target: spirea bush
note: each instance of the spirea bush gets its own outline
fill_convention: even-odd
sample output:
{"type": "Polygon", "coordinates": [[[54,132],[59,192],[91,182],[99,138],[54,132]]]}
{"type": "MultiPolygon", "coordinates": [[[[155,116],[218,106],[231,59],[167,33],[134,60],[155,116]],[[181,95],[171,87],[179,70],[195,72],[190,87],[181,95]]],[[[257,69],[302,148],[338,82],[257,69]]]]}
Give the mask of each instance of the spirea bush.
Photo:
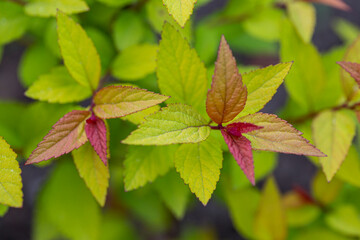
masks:
{"type": "Polygon", "coordinates": [[[230,0],[221,8],[202,18],[195,18],[193,12],[208,4],[210,0],[1,0],[0,5],[0,50],[12,43],[25,49],[18,67],[18,75],[28,101],[0,101],[0,216],[5,216],[9,207],[20,208],[23,204],[21,170],[33,164],[48,174],[35,198],[32,240],[69,239],[80,240],[153,239],[160,236],[165,239],[221,239],[216,231],[202,227],[181,227],[174,233],[173,229],[196,204],[206,206],[211,199],[226,208],[239,235],[247,239],[356,239],[360,237],[360,169],[357,127],[360,120],[360,41],[358,28],[343,20],[336,21],[335,30],[344,44],[321,55],[312,42],[317,16],[314,4],[321,4],[344,11],[351,11],[350,7],[341,0],[230,0]],[[313,178],[310,190],[295,186],[291,191],[282,194],[272,174],[277,163],[278,153],[303,155],[320,170],[313,178]],[[286,104],[277,114],[262,111],[284,82],[288,97],[286,104]],[[235,56],[279,56],[280,60],[272,65],[257,66],[236,60],[235,56]]]}

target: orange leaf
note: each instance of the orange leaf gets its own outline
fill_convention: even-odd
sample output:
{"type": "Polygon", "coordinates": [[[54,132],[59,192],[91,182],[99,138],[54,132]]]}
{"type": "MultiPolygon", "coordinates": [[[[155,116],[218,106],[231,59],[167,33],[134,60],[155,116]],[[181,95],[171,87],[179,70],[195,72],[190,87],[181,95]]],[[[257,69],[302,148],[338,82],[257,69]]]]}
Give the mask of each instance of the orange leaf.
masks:
{"type": "Polygon", "coordinates": [[[26,165],[36,163],[50,159],[54,157],[58,157],[64,154],[68,153],[84,144],[87,140],[87,138],[84,130],[85,120],[90,116],[90,112],[88,111],[73,110],[72,112],[68,113],[63,117],[54,125],[52,130],[44,137],[43,141],[39,143],[38,147],[33,151],[26,163],[26,165]]]}
{"type": "Polygon", "coordinates": [[[247,97],[247,90],[242,81],[242,77],[238,71],[235,58],[233,56],[230,48],[223,35],[219,48],[218,57],[215,66],[215,70],[212,82],[211,90],[208,92],[206,104],[206,109],[209,116],[212,120],[218,124],[226,123],[232,120],[244,109],[247,97]]]}
{"type": "Polygon", "coordinates": [[[286,153],[301,155],[315,156],[322,157],[327,156],[311,144],[306,139],[302,137],[302,133],[295,129],[292,125],[272,114],[260,113],[256,113],[251,115],[248,115],[239,119],[239,121],[244,122],[251,123],[255,125],[263,127],[263,128],[246,133],[243,135],[251,141],[251,145],[253,149],[286,153]]]}

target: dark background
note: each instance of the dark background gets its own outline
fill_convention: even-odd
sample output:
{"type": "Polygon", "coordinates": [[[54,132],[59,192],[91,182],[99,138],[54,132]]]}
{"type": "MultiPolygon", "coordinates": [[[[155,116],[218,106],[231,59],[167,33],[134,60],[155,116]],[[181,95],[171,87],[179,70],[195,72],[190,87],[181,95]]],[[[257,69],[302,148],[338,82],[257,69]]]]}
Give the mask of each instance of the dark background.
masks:
{"type": "MultiPolygon", "coordinates": [[[[20,209],[11,208],[4,218],[0,218],[0,240],[24,240],[31,239],[31,227],[33,215],[33,208],[36,195],[47,175],[47,168],[39,168],[32,166],[22,167],[22,171],[24,198],[24,206],[20,209]]],[[[177,233],[182,227],[189,226],[215,227],[214,231],[217,232],[219,239],[242,239],[237,233],[232,225],[231,220],[225,207],[212,199],[205,208],[200,203],[195,207],[189,210],[184,217],[175,230],[177,233]]],[[[333,21],[338,18],[346,19],[356,25],[360,27],[360,1],[356,0],[344,0],[353,9],[349,12],[345,12],[327,7],[317,5],[317,23],[313,41],[317,47],[322,53],[337,45],[342,45],[341,41],[334,32],[332,28],[333,21]]],[[[17,74],[17,70],[19,62],[24,51],[24,47],[17,43],[12,43],[4,48],[3,58],[0,64],[0,100],[11,100],[30,101],[24,95],[25,90],[20,83],[17,74]]],[[[286,155],[280,154],[279,161],[274,174],[277,181],[280,187],[281,191],[286,192],[296,185],[308,190],[310,185],[310,181],[315,173],[317,169],[304,157],[293,155],[286,155]]],[[[267,107],[262,111],[274,113],[285,105],[286,97],[286,92],[282,86],[267,107]]],[[[217,10],[226,4],[227,0],[212,0],[210,3],[202,7],[195,12],[195,19],[198,20],[210,13],[217,10]]],[[[265,58],[249,59],[253,64],[255,62],[261,65],[266,65],[279,62],[277,58],[265,58]]],[[[157,236],[156,239],[166,239],[166,236],[157,236]]],[[[241,56],[236,56],[243,60],[247,60],[241,56]]],[[[262,186],[261,182],[258,186],[262,186]]]]}

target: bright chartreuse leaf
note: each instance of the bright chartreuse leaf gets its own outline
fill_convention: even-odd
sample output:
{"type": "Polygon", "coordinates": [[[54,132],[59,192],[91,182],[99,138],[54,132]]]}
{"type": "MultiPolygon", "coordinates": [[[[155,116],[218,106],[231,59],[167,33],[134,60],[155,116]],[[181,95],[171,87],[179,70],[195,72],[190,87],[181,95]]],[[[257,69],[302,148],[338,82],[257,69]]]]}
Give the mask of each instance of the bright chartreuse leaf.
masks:
{"type": "Polygon", "coordinates": [[[93,43],[81,26],[62,12],[58,11],[57,18],[59,44],[65,65],[73,78],[82,85],[91,88],[93,91],[97,89],[99,83],[101,70],[100,58],[93,43]]]}
{"type": "Polygon", "coordinates": [[[94,150],[90,143],[86,143],[86,144],[76,150],[72,152],[73,159],[78,171],[80,175],[84,180],[87,186],[95,198],[101,206],[104,206],[106,198],[107,190],[109,183],[109,178],[110,178],[108,166],[103,163],[97,154],[94,150]]]}
{"type": "Polygon", "coordinates": [[[351,205],[348,205],[344,204],[339,206],[338,206],[331,212],[325,217],[325,221],[330,227],[336,231],[344,234],[350,236],[355,236],[359,237],[360,235],[360,220],[359,213],[355,207],[351,205]]]}
{"type": "Polygon", "coordinates": [[[31,164],[36,163],[58,157],[71,151],[78,148],[88,141],[84,128],[86,119],[91,115],[90,111],[74,110],[65,115],[54,124],[52,129],[49,132],[38,145],[36,149],[32,152],[26,164],[31,164]]]}
{"type": "Polygon", "coordinates": [[[51,70],[52,71],[48,74],[41,75],[37,81],[35,81],[25,93],[25,95],[31,98],[36,99],[43,101],[47,101],[51,103],[61,103],[78,102],[90,97],[92,93],[90,89],[80,84],[71,77],[66,68],[61,66],[62,67],[57,67],[51,70]]]}
{"type": "Polygon", "coordinates": [[[193,11],[194,7],[195,4],[197,0],[163,0],[163,2],[167,8],[169,10],[168,11],[179,24],[180,26],[184,27],[185,24],[190,17],[193,11]]]}
{"type": "Polygon", "coordinates": [[[1,1],[0,4],[0,46],[8,43],[19,38],[23,35],[27,28],[28,24],[28,19],[25,15],[22,6],[14,2],[5,1],[1,1]]]}
{"type": "Polygon", "coordinates": [[[18,163],[16,159],[17,156],[4,139],[0,136],[0,204],[7,205],[13,207],[22,207],[23,201],[22,184],[21,175],[21,170],[18,163]]]}
{"type": "Polygon", "coordinates": [[[92,27],[86,27],[85,30],[88,35],[93,42],[99,55],[101,63],[102,69],[102,75],[105,75],[109,68],[112,61],[115,56],[116,53],[115,48],[113,45],[111,37],[99,29],[92,27]]]}
{"type": "Polygon", "coordinates": [[[343,185],[343,183],[336,178],[335,178],[330,182],[327,181],[325,175],[320,170],[315,176],[312,183],[312,194],[315,200],[322,204],[323,205],[327,205],[333,202],[337,197],[338,196],[343,185]]]}
{"type": "Polygon", "coordinates": [[[142,19],[139,15],[132,11],[124,10],[126,11],[121,11],[113,25],[113,37],[116,48],[120,51],[124,50],[129,47],[141,43],[145,36],[145,29],[146,27],[142,19]]]}
{"type": "Polygon", "coordinates": [[[310,43],[304,43],[295,30],[292,24],[285,18],[282,22],[280,57],[281,56],[281,62],[294,61],[294,63],[291,70],[287,76],[285,82],[286,89],[292,99],[308,112],[316,111],[323,109],[323,105],[328,103],[322,101],[324,90],[326,83],[326,77],[324,67],[319,53],[315,47],[310,43]]]}
{"type": "Polygon", "coordinates": [[[145,122],[146,121],[145,119],[146,117],[159,111],[160,110],[160,106],[158,105],[156,105],[152,107],[146,109],[129,115],[122,117],[123,120],[127,120],[127,121],[131,122],[136,125],[139,125],[145,122]]]}
{"type": "Polygon", "coordinates": [[[265,105],[267,103],[271,100],[273,96],[277,91],[278,87],[282,84],[292,65],[292,61],[288,63],[281,63],[274,66],[269,66],[265,68],[255,70],[248,73],[242,74],[242,79],[247,89],[248,94],[246,104],[244,109],[235,119],[242,116],[255,113],[262,109],[265,105]]]}
{"type": "Polygon", "coordinates": [[[166,174],[170,168],[174,166],[174,156],[177,146],[173,145],[168,146],[155,146],[130,146],[124,162],[124,174],[125,190],[128,191],[136,189],[143,186],[148,182],[152,182],[159,176],[166,174]]]}
{"type": "Polygon", "coordinates": [[[8,206],[0,204],[0,217],[3,217],[7,212],[9,208],[8,206]]]}
{"type": "Polygon", "coordinates": [[[163,28],[162,39],[160,42],[157,60],[157,68],[158,84],[160,89],[163,94],[171,96],[170,102],[184,103],[192,106],[198,109],[202,109],[206,95],[207,81],[206,69],[204,65],[200,60],[195,50],[190,48],[189,44],[175,28],[168,23],[165,23],[163,28]]]}
{"type": "MultiPolygon", "coordinates": [[[[36,225],[44,223],[51,226],[66,239],[79,239],[95,240],[99,239],[99,230],[101,222],[101,213],[100,208],[80,177],[73,163],[67,159],[63,159],[57,163],[56,167],[52,172],[50,177],[39,196],[37,204],[37,209],[36,213],[42,213],[42,218],[36,225]]],[[[42,226],[35,226],[35,229],[40,227],[42,226]]],[[[55,239],[53,237],[49,239],[55,239]]]]}
{"type": "Polygon", "coordinates": [[[311,41],[314,32],[316,20],[316,14],[314,6],[309,3],[297,1],[295,1],[287,4],[287,8],[289,17],[296,29],[302,40],[306,43],[312,42],[311,41]]]}
{"type": "Polygon", "coordinates": [[[266,182],[263,190],[255,221],[254,228],[254,233],[257,239],[269,240],[274,239],[281,240],[286,239],[287,235],[287,225],[286,221],[285,210],[282,204],[281,197],[280,193],[278,189],[275,181],[273,177],[271,177],[266,182]]]}
{"type": "Polygon", "coordinates": [[[249,239],[254,239],[254,222],[260,200],[260,193],[256,188],[248,187],[234,190],[229,183],[224,183],[224,193],[226,202],[229,210],[230,216],[233,222],[235,229],[241,234],[245,237],[249,239]]]}
{"type": "Polygon", "coordinates": [[[114,76],[122,80],[135,80],[140,79],[145,77],[149,74],[154,72],[156,67],[156,57],[158,49],[157,45],[144,44],[142,45],[138,45],[127,48],[118,55],[114,61],[112,67],[112,71],[114,76]]]}
{"type": "Polygon", "coordinates": [[[349,110],[342,110],[334,111],[328,110],[322,112],[314,119],[312,124],[314,141],[317,147],[327,155],[327,157],[321,158],[320,161],[324,172],[328,181],[330,181],[340,167],[346,156],[348,152],[355,134],[356,127],[355,122],[349,110]]]}
{"type": "Polygon", "coordinates": [[[109,86],[103,88],[97,92],[93,99],[94,107],[94,113],[99,117],[104,119],[111,118],[117,118],[125,116],[154,106],[161,103],[170,97],[150,92],[144,89],[135,88],[131,86],[119,86],[109,86]]]}
{"type": "Polygon", "coordinates": [[[44,46],[40,44],[37,44],[26,49],[25,53],[22,57],[19,68],[19,73],[20,79],[22,83],[25,87],[29,87],[32,84],[43,74],[48,73],[51,69],[57,65],[58,60],[54,54],[44,46]]]}
{"type": "Polygon", "coordinates": [[[360,160],[359,155],[355,147],[351,146],[347,155],[344,161],[341,166],[341,167],[336,174],[336,177],[342,180],[355,186],[360,187],[360,160]]]}
{"type": "Polygon", "coordinates": [[[215,189],[220,176],[220,170],[222,167],[222,163],[223,159],[221,147],[219,143],[215,138],[209,137],[207,140],[193,144],[184,144],[179,147],[175,155],[175,167],[178,172],[185,183],[189,185],[190,189],[205,206],[210,199],[212,194],[215,189]]]}
{"type": "Polygon", "coordinates": [[[206,110],[208,115],[215,123],[219,124],[226,123],[232,120],[244,109],[247,98],[247,88],[243,85],[242,77],[239,72],[236,61],[228,44],[226,41],[224,36],[222,36],[218,52],[218,56],[215,65],[215,69],[212,81],[211,88],[208,92],[206,102],[206,110]]]}
{"type": "Polygon", "coordinates": [[[203,141],[210,135],[210,128],[208,125],[206,120],[190,106],[181,104],[171,104],[161,110],[161,111],[147,117],[147,121],[140,125],[138,129],[131,133],[123,142],[124,144],[145,145],[166,145],[180,143],[195,143],[203,141]]]}
{"type": "Polygon", "coordinates": [[[67,14],[74,14],[83,12],[89,10],[89,8],[85,1],[81,0],[32,0],[25,6],[25,10],[28,15],[34,16],[45,17],[56,16],[57,9],[67,14]]]}
{"type": "Polygon", "coordinates": [[[159,194],[161,198],[166,205],[171,211],[178,219],[182,219],[184,216],[189,198],[190,192],[188,187],[184,183],[180,177],[178,173],[173,170],[163,176],[158,178],[154,183],[154,188],[159,194]]]}

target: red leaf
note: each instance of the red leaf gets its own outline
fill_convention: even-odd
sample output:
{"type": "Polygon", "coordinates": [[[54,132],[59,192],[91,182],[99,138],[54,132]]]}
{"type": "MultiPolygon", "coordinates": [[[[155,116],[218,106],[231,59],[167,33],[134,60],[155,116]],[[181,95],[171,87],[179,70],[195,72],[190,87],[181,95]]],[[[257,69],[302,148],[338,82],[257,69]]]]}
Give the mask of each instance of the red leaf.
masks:
{"type": "Polygon", "coordinates": [[[253,158],[251,145],[250,141],[243,136],[235,136],[229,133],[226,129],[222,129],[221,132],[224,138],[224,139],[228,146],[230,151],[241,168],[249,180],[255,186],[254,167],[253,158]]]}
{"type": "Polygon", "coordinates": [[[211,89],[207,94],[206,109],[209,116],[212,120],[218,124],[226,123],[232,120],[244,109],[247,97],[247,90],[242,81],[242,78],[238,71],[235,58],[233,56],[231,50],[224,37],[222,37],[218,53],[218,57],[215,65],[215,69],[211,89]]]}
{"type": "Polygon", "coordinates": [[[107,164],[107,153],[108,149],[107,136],[107,131],[105,121],[97,117],[93,114],[90,118],[86,120],[85,131],[90,143],[94,149],[97,154],[103,162],[106,166],[107,164]]]}
{"type": "Polygon", "coordinates": [[[230,124],[225,127],[229,133],[235,136],[242,136],[242,133],[245,133],[261,129],[262,127],[249,123],[243,122],[237,122],[239,123],[234,123],[230,124]]]}
{"type": "Polygon", "coordinates": [[[341,61],[343,62],[337,62],[338,64],[352,76],[358,84],[360,87],[360,64],[356,63],[341,61]]]}
{"type": "Polygon", "coordinates": [[[87,138],[84,129],[85,121],[89,116],[91,112],[87,111],[73,110],[72,112],[68,113],[63,117],[54,125],[52,130],[44,137],[43,141],[39,143],[38,147],[33,151],[26,163],[26,165],[29,164],[36,163],[53,158],[54,157],[58,157],[64,154],[68,153],[84,144],[87,140],[87,138]]]}
{"type": "Polygon", "coordinates": [[[345,11],[349,11],[350,9],[350,7],[342,0],[308,0],[308,2],[311,2],[318,3],[330,6],[334,8],[336,8],[345,11]]]}

